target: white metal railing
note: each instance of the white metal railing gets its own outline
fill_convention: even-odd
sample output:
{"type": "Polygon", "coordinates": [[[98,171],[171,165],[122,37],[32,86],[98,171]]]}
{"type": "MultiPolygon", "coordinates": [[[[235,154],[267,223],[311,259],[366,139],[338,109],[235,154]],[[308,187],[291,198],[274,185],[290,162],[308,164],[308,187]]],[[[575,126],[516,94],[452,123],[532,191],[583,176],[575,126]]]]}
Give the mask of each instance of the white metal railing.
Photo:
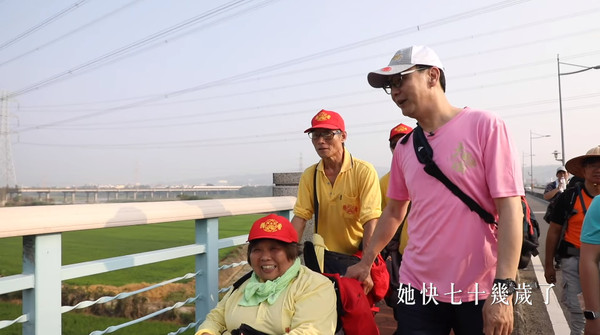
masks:
{"type": "Polygon", "coordinates": [[[246,243],[247,235],[218,240],[218,221],[219,217],[261,213],[277,213],[291,219],[295,197],[267,197],[259,198],[186,201],[82,205],[54,206],[18,207],[0,208],[0,238],[23,236],[23,273],[0,278],[0,294],[23,291],[23,315],[13,320],[0,320],[0,330],[16,323],[23,323],[23,335],[43,334],[61,335],[61,314],[77,309],[122,298],[175,281],[195,277],[196,287],[195,296],[138,319],[90,333],[96,335],[109,333],[190,303],[195,303],[196,321],[172,333],[179,334],[199,324],[210,310],[216,305],[220,291],[218,287],[218,250],[246,243]],[[170,222],[195,219],[195,244],[103,259],[63,266],[61,262],[62,232],[170,222]],[[103,297],[93,301],[84,301],[72,306],[61,306],[61,282],[66,280],[149,264],[191,255],[195,256],[195,272],[134,292],[119,294],[113,297],[103,297]]]}

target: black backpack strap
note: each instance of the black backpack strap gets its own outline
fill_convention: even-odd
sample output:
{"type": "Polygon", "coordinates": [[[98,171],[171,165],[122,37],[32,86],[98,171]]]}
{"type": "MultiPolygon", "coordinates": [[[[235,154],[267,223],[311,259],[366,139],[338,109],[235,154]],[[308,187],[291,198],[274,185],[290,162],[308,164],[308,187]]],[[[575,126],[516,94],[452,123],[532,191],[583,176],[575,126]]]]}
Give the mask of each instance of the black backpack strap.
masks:
{"type": "Polygon", "coordinates": [[[583,212],[584,216],[586,215],[587,211],[587,210],[584,199],[583,198],[582,189],[580,185],[581,184],[577,184],[577,189],[578,195],[583,212]]]}
{"type": "Polygon", "coordinates": [[[234,291],[246,281],[250,278],[253,272],[254,271],[250,271],[237,280],[232,286],[233,286],[232,291],[234,291]]]}
{"type": "Polygon", "coordinates": [[[310,241],[305,241],[304,244],[303,253],[305,266],[306,266],[313,271],[320,273],[321,273],[313,243],[310,241]]]}
{"type": "Polygon", "coordinates": [[[413,130],[401,138],[400,142],[402,145],[406,144],[408,140],[414,131],[414,128],[413,130]]]}
{"type": "Polygon", "coordinates": [[[313,181],[313,200],[314,206],[313,204],[314,210],[314,224],[315,228],[313,232],[318,233],[317,226],[318,228],[318,226],[319,204],[317,196],[317,188],[316,190],[317,183],[316,183],[318,168],[318,162],[315,166],[315,171],[313,181]]]}
{"type": "Polygon", "coordinates": [[[433,159],[433,151],[427,140],[421,127],[417,126],[413,131],[414,135],[413,142],[416,155],[420,163],[425,164],[424,168],[425,172],[439,180],[455,195],[463,201],[468,206],[470,210],[477,213],[486,223],[493,224],[497,224],[493,215],[488,212],[484,209],[474,200],[459,188],[441,171],[433,159]]]}

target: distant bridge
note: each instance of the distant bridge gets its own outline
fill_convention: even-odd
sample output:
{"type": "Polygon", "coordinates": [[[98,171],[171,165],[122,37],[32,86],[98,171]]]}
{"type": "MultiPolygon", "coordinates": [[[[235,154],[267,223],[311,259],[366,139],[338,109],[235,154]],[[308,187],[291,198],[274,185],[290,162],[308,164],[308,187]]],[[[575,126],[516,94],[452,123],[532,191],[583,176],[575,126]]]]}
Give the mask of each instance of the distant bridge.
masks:
{"type": "Polygon", "coordinates": [[[63,203],[76,203],[76,194],[85,195],[87,203],[97,203],[103,194],[102,201],[121,200],[134,200],[147,199],[154,200],[175,198],[179,195],[201,196],[214,195],[222,195],[231,192],[238,191],[243,186],[194,186],[190,187],[154,187],[128,188],[106,187],[84,187],[80,188],[72,187],[25,187],[5,188],[2,192],[4,196],[0,201],[2,204],[10,199],[28,194],[36,194],[39,201],[50,201],[52,193],[57,194],[62,194],[63,198],[63,203]]]}

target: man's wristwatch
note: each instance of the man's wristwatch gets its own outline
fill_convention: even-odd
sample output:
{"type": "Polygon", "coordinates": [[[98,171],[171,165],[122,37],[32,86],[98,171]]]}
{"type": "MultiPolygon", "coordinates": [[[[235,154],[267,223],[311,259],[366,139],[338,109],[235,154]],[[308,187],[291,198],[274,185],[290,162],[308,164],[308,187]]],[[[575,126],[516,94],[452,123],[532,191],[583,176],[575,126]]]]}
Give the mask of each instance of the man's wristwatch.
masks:
{"type": "Polygon", "coordinates": [[[494,279],[493,285],[498,288],[499,291],[504,293],[509,296],[511,295],[516,291],[517,287],[517,283],[513,280],[509,278],[505,279],[494,279]],[[505,287],[507,291],[502,291],[505,287]]]}
{"type": "Polygon", "coordinates": [[[593,311],[586,310],[583,312],[585,319],[590,320],[594,320],[600,318],[600,313],[595,312],[593,311]]]}

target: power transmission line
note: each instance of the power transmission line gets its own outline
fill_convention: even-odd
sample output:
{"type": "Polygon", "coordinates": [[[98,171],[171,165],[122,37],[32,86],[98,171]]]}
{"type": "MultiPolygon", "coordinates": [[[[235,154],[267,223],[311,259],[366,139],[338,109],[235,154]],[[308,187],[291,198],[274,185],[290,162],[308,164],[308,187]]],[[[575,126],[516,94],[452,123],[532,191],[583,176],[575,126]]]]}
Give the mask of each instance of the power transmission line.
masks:
{"type": "MultiPolygon", "coordinates": [[[[90,144],[65,144],[57,143],[19,142],[18,145],[26,145],[44,147],[75,148],[96,149],[119,149],[128,150],[151,149],[164,149],[210,147],[225,147],[232,146],[236,147],[243,145],[269,143],[289,141],[306,141],[305,135],[298,136],[289,132],[282,133],[263,134],[253,135],[244,135],[245,139],[233,138],[229,136],[221,138],[209,138],[194,140],[163,142],[126,143],[110,144],[102,144],[98,143],[90,144]]],[[[350,135],[357,136],[384,133],[388,128],[389,124],[394,124],[398,120],[387,120],[369,124],[363,124],[353,128],[358,129],[374,125],[380,125],[386,127],[369,131],[355,131],[350,135]]],[[[516,113],[509,115],[505,115],[503,119],[555,113],[555,109],[525,113],[516,113]]],[[[594,104],[590,105],[571,108],[569,110],[593,109],[597,109],[600,104],[594,104]]]]}
{"type": "MultiPolygon", "coordinates": [[[[266,118],[276,116],[280,116],[293,115],[305,112],[305,110],[263,115],[248,115],[248,111],[254,110],[258,108],[264,109],[297,105],[312,101],[321,101],[336,98],[342,98],[350,96],[354,97],[361,94],[370,94],[374,91],[368,90],[354,92],[297,100],[258,106],[245,107],[226,110],[217,110],[204,113],[197,113],[175,116],[159,117],[150,119],[146,117],[142,120],[137,120],[100,123],[96,122],[92,124],[81,124],[71,127],[52,127],[52,129],[89,131],[92,130],[140,129],[163,128],[185,126],[201,124],[208,124],[266,118]],[[210,120],[204,119],[193,123],[189,119],[197,118],[203,118],[210,115],[217,115],[221,116],[227,114],[237,113],[242,112],[243,116],[235,116],[210,120]],[[167,124],[162,121],[169,120],[176,120],[178,119],[187,119],[189,120],[184,122],[167,124]],[[161,121],[161,124],[151,125],[139,125],[140,123],[161,121]],[[118,125],[115,127],[105,127],[111,125],[118,125]],[[138,126],[131,126],[130,123],[134,123],[138,126]]],[[[546,75],[494,83],[486,86],[479,85],[455,90],[451,93],[456,93],[476,89],[474,88],[505,86],[548,78],[554,78],[554,74],[546,75]]],[[[554,100],[545,100],[511,105],[507,105],[496,108],[489,108],[489,110],[496,111],[500,109],[506,109],[543,104],[554,103],[554,100]]],[[[372,105],[388,102],[377,99],[377,100],[356,104],[346,105],[341,107],[356,107],[360,105],[372,105]]],[[[564,100],[576,100],[596,97],[600,94],[588,94],[571,97],[564,100]]],[[[531,64],[525,64],[521,66],[516,65],[512,69],[529,66],[531,64]]],[[[24,130],[32,129],[36,126],[24,126],[24,130]]],[[[13,132],[20,133],[25,131],[17,129],[13,132]]],[[[250,92],[251,95],[256,92],[250,92]]]]}
{"type": "MultiPolygon", "coordinates": [[[[20,130],[26,131],[49,127],[63,123],[71,122],[106,114],[121,110],[133,108],[163,99],[166,97],[174,97],[191,93],[200,90],[221,85],[225,83],[251,77],[255,75],[273,71],[286,67],[292,64],[296,65],[320,58],[351,50],[411,32],[424,30],[464,19],[491,12],[532,0],[506,0],[491,5],[444,18],[420,25],[364,40],[320,52],[277,64],[199,85],[167,93],[163,96],[147,99],[130,104],[107,109],[101,111],[48,123],[33,127],[20,130]]],[[[11,96],[17,96],[45,86],[62,77],[71,74],[71,71],[78,71],[79,67],[52,77],[46,80],[15,92],[11,96]]],[[[89,66],[94,65],[88,62],[89,66]]]]}
{"type": "MultiPolygon", "coordinates": [[[[576,12],[514,26],[487,32],[460,37],[455,39],[430,43],[431,46],[438,46],[446,44],[453,44],[459,42],[508,32],[541,25],[550,22],[555,22],[566,19],[572,19],[580,16],[589,15],[600,11],[600,8],[593,8],[576,12]]],[[[368,59],[377,58],[390,53],[386,52],[381,54],[335,62],[307,68],[268,75],[239,80],[222,84],[236,84],[259,79],[267,79],[312,71],[337,65],[347,64],[368,59]]],[[[101,101],[85,103],[62,105],[27,107],[20,106],[21,110],[29,108],[50,108],[54,107],[59,108],[70,106],[111,103],[131,100],[136,101],[168,96],[169,92],[157,94],[106,101],[101,101]]],[[[592,33],[596,32],[600,29],[595,28],[547,38],[528,42],[528,46],[534,43],[544,43],[554,40],[567,38],[587,33],[592,33]]],[[[475,55],[479,55],[523,46],[523,44],[514,44],[509,46],[505,46],[500,49],[481,51],[474,54],[464,54],[448,58],[445,60],[460,59],[475,55]]],[[[498,68],[479,73],[488,73],[499,72],[520,67],[525,67],[533,65],[542,65],[538,62],[527,63],[503,68],[498,68]]],[[[571,59],[598,54],[600,51],[592,51],[582,54],[572,55],[567,58],[571,59]]],[[[217,98],[222,98],[223,96],[203,98],[205,100],[217,98]]],[[[544,62],[545,63],[555,63],[555,60],[544,62]]],[[[278,88],[270,88],[261,91],[277,89],[278,88]]],[[[460,78],[465,76],[463,76],[454,78],[460,78]]],[[[359,75],[365,75],[361,73],[359,75]]]]}
{"type": "MultiPolygon", "coordinates": [[[[245,2],[254,0],[236,0],[182,22],[171,27],[148,36],[135,42],[110,52],[92,60],[86,62],[75,67],[18,90],[10,93],[7,98],[13,98],[45,87],[88,69],[102,65],[106,65],[110,60],[147,45],[159,39],[209,19],[227,11],[240,7],[245,2]]],[[[254,7],[262,7],[265,4],[263,3],[254,7]]],[[[270,2],[275,0],[268,0],[265,2],[270,2]]],[[[251,8],[245,11],[255,9],[251,8]]]]}
{"type": "MultiPolygon", "coordinates": [[[[579,16],[586,15],[600,11],[600,7],[583,11],[573,14],[563,15],[556,17],[494,31],[480,34],[465,36],[449,41],[444,41],[431,43],[432,47],[450,43],[454,43],[481,37],[524,28],[564,19],[572,19],[579,16]]],[[[287,76],[299,73],[304,73],[324,68],[329,68],[336,65],[346,64],[387,55],[389,53],[381,54],[335,62],[322,65],[269,75],[249,78],[225,83],[222,85],[234,84],[238,84],[251,81],[269,79],[282,76],[287,76]]],[[[101,104],[129,101],[134,101],[138,102],[141,100],[154,99],[158,97],[162,99],[169,99],[168,93],[159,93],[150,95],[126,98],[114,100],[83,103],[54,105],[46,106],[21,106],[19,110],[50,108],[62,108],[74,106],[101,104]]],[[[588,33],[596,33],[600,28],[595,28],[547,38],[528,42],[524,44],[515,44],[508,46],[504,46],[500,49],[485,50],[477,52],[478,55],[495,52],[500,50],[504,51],[508,49],[518,48],[524,45],[531,46],[529,45],[544,43],[554,40],[568,38],[588,33]]],[[[555,63],[554,59],[552,60],[523,63],[519,65],[512,65],[508,67],[496,68],[477,73],[477,75],[502,72],[515,69],[546,64],[555,63]]],[[[312,84],[325,81],[321,80],[308,83],[293,84],[284,86],[279,85],[275,87],[238,93],[239,94],[253,94],[262,92],[295,87],[312,84]]],[[[230,96],[228,95],[215,96],[192,99],[184,101],[178,101],[167,103],[150,103],[142,106],[162,106],[197,101],[204,101],[212,99],[225,98],[230,96]]],[[[569,59],[574,59],[599,54],[599,50],[573,55],[566,57],[569,59]]],[[[331,81],[360,76],[364,76],[364,72],[353,75],[347,75],[342,77],[330,78],[327,80],[331,81]]],[[[447,61],[454,59],[461,59],[465,57],[475,56],[475,54],[464,54],[447,58],[447,61]]],[[[454,79],[469,77],[476,74],[464,74],[466,75],[454,76],[454,79]]],[[[73,112],[82,112],[89,111],[98,112],[102,110],[94,109],[82,110],[80,109],[73,112]]]]}
{"type": "Polygon", "coordinates": [[[18,55],[12,58],[0,63],[0,67],[19,59],[32,53],[37,52],[48,46],[53,44],[67,37],[83,30],[98,23],[115,14],[142,0],[134,0],[94,20],[76,28],[67,33],[60,36],[52,40],[18,55]]]}
{"type": "Polygon", "coordinates": [[[28,29],[22,33],[11,39],[1,44],[0,45],[0,50],[1,50],[21,40],[44,27],[53,22],[72,11],[79,8],[90,0],[82,0],[73,4],[36,25],[28,29]]]}

